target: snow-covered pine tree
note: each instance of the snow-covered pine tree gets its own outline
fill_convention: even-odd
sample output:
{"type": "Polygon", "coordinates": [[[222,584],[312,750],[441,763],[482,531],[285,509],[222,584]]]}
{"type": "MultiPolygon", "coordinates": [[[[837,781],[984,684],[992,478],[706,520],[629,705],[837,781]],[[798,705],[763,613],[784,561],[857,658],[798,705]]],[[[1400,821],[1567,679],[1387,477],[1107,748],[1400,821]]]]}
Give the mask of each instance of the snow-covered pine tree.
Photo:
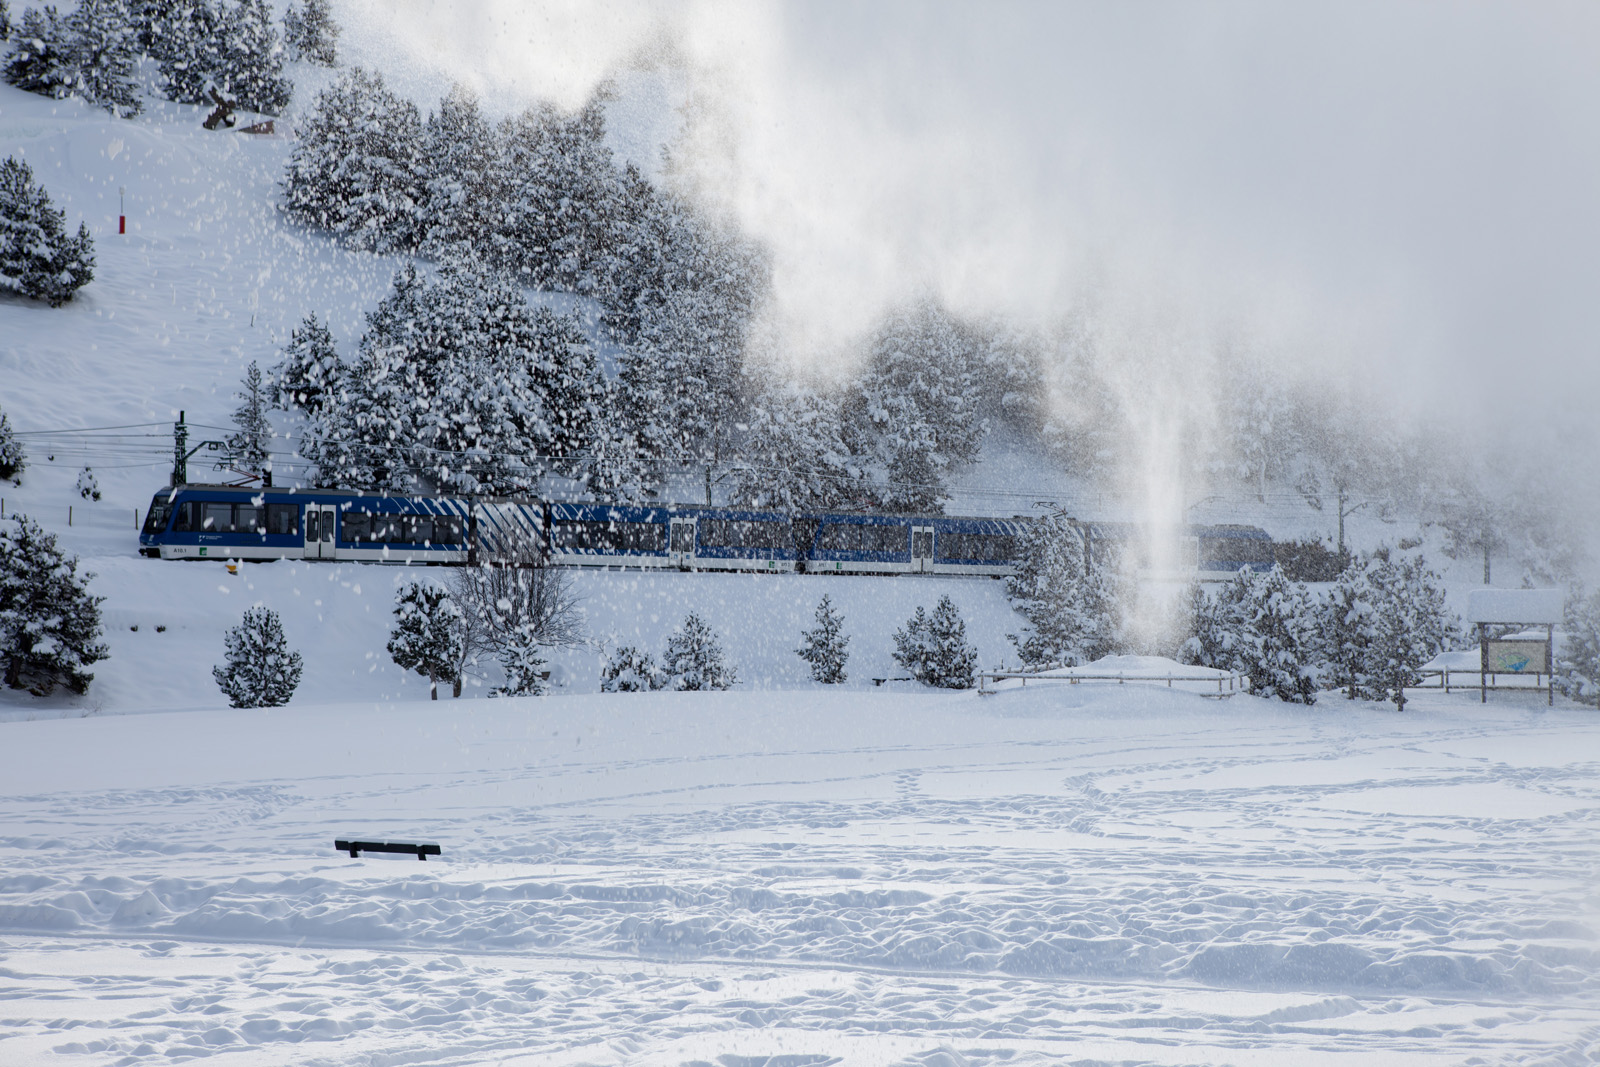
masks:
{"type": "Polygon", "coordinates": [[[927,623],[928,653],[925,661],[926,675],[922,680],[927,684],[942,688],[967,689],[975,685],[976,648],[966,641],[964,622],[954,602],[947,595],[940,598],[927,623]]]}
{"type": "Polygon", "coordinates": [[[846,403],[852,443],[859,451],[874,454],[887,470],[884,504],[893,510],[940,511],[946,495],[942,484],[951,472],[975,459],[987,426],[976,410],[978,353],[972,337],[939,305],[926,297],[892,312],[873,338],[868,360],[846,403]]]}
{"type": "Polygon", "coordinates": [[[1578,703],[1600,707],[1600,591],[1585,598],[1575,591],[1566,601],[1564,622],[1565,640],[1558,657],[1555,684],[1566,697],[1578,703]]]}
{"type": "Polygon", "coordinates": [[[299,327],[294,328],[281,360],[272,370],[269,383],[273,406],[284,411],[298,411],[315,418],[321,415],[326,402],[331,401],[343,372],[334,341],[327,327],[311,311],[299,327]]]}
{"type": "Polygon", "coordinates": [[[924,682],[929,672],[928,664],[932,647],[929,632],[929,621],[925,607],[919,605],[914,614],[902,628],[896,630],[893,636],[895,644],[892,656],[900,666],[910,672],[913,679],[924,682]]]}
{"type": "Polygon", "coordinates": [[[1241,610],[1247,638],[1241,651],[1241,668],[1249,677],[1252,692],[1261,696],[1275,696],[1282,701],[1315,704],[1317,689],[1316,638],[1308,594],[1304,586],[1291,584],[1279,568],[1275,567],[1270,573],[1249,575],[1241,610]]]}
{"type": "Polygon", "coordinates": [[[524,696],[545,694],[547,686],[544,676],[548,662],[540,655],[538,634],[534,626],[526,624],[514,628],[507,634],[497,656],[505,680],[502,686],[492,692],[497,696],[524,696]]]}
{"type": "Polygon", "coordinates": [[[842,618],[833,607],[830,596],[824,594],[815,611],[816,628],[802,633],[802,646],[795,652],[809,664],[813,680],[825,684],[836,684],[846,681],[845,666],[848,656],[847,646],[851,637],[842,632],[842,618]]]}
{"type": "Polygon", "coordinates": [[[668,687],[681,691],[726,690],[738,682],[735,668],[726,663],[725,653],[717,635],[697,614],[691,612],[680,626],[669,635],[662,661],[662,671],[668,680],[668,687]]]}
{"type": "Polygon", "coordinates": [[[71,92],[119,117],[127,117],[141,113],[142,104],[135,78],[138,44],[129,12],[124,0],[79,0],[78,5],[65,21],[67,44],[74,75],[71,92]]]}
{"type": "Polygon", "coordinates": [[[1373,568],[1377,560],[1371,554],[1350,560],[1339,574],[1332,587],[1316,607],[1319,618],[1319,658],[1324,664],[1326,684],[1344,689],[1349,700],[1368,694],[1371,653],[1375,635],[1377,607],[1383,593],[1374,584],[1373,568]]]}
{"type": "Polygon", "coordinates": [[[505,199],[504,178],[500,168],[500,151],[495,132],[484,116],[475,93],[458,83],[425,122],[421,155],[425,192],[418,210],[418,233],[422,248],[436,257],[457,246],[487,248],[498,221],[498,214],[505,199]]]}
{"type": "Polygon", "coordinates": [[[1244,650],[1249,646],[1243,605],[1249,600],[1250,580],[1248,572],[1241,572],[1209,593],[1199,581],[1191,582],[1186,596],[1190,631],[1179,653],[1184,663],[1234,672],[1243,669],[1245,663],[1244,650]]]}
{"type": "Polygon", "coordinates": [[[8,0],[0,0],[0,43],[9,40],[12,27],[8,0]]]}
{"type": "Polygon", "coordinates": [[[1007,596],[1027,623],[1020,634],[1008,635],[1024,663],[1033,668],[1082,665],[1118,650],[1120,592],[1116,576],[1116,560],[1103,542],[1092,550],[1083,527],[1064,516],[1053,515],[1033,520],[1020,538],[1018,571],[1006,580],[1007,596]]]}
{"type": "Polygon", "coordinates": [[[98,485],[98,481],[91,467],[86,465],[80,472],[76,482],[76,490],[80,497],[85,500],[97,501],[101,499],[101,493],[98,485]]]}
{"type": "Polygon", "coordinates": [[[416,245],[416,212],[425,195],[421,119],[415,105],[388,90],[380,75],[354,66],[332,86],[320,93],[310,115],[304,121],[283,182],[288,213],[308,224],[326,229],[345,238],[355,247],[383,251],[405,251],[416,245]]]}
{"type": "Polygon", "coordinates": [[[602,692],[644,692],[662,688],[666,681],[658,669],[652,655],[633,646],[618,646],[601,669],[600,688],[602,692]]]}
{"type": "Polygon", "coordinates": [[[337,66],[337,41],[342,29],[333,19],[328,0],[304,0],[302,5],[291,3],[283,17],[285,42],[291,58],[327,67],[337,66]]]}
{"type": "Polygon", "coordinates": [[[100,598],[89,593],[90,573],[78,574],[78,558],[66,556],[57,545],[57,537],[23,515],[14,515],[13,523],[0,526],[0,665],[5,686],[46,697],[59,685],[81,696],[94,678],[87,668],[109,655],[101,636],[100,598]]]}
{"type": "Polygon", "coordinates": [[[845,503],[857,503],[871,495],[864,470],[850,455],[843,441],[837,403],[802,385],[772,381],[757,394],[746,415],[747,430],[739,448],[741,459],[732,476],[729,500],[734,505],[795,512],[834,509],[845,503]]]}
{"type": "Polygon", "coordinates": [[[5,412],[0,409],[0,479],[11,480],[15,484],[20,484],[20,476],[25,471],[27,458],[23,443],[18,440],[5,412]]]}
{"type": "Polygon", "coordinates": [[[238,0],[223,15],[221,61],[215,76],[220,94],[244,109],[272,115],[280,114],[288,104],[292,96],[293,82],[283,74],[284,53],[266,0],[238,0]]]}
{"type": "Polygon", "coordinates": [[[285,705],[291,700],[302,675],[302,656],[289,649],[279,616],[266,607],[254,607],[246,611],[240,624],[225,634],[225,665],[213,667],[214,678],[233,708],[273,707],[285,705]]]}
{"type": "Polygon", "coordinates": [[[4,70],[4,81],[24,91],[59,99],[69,95],[76,80],[76,72],[70,37],[54,6],[48,5],[43,8],[28,8],[23,12],[20,24],[14,27],[4,70]]]}
{"type": "Polygon", "coordinates": [[[93,246],[86,227],[81,222],[77,236],[68,236],[64,229],[65,212],[54,209],[45,190],[34,183],[32,172],[26,163],[10,156],[0,164],[0,284],[56,307],[69,300],[75,291],[93,279],[93,246]]]}
{"type": "Polygon", "coordinates": [[[231,417],[236,430],[226,440],[235,470],[254,476],[270,484],[272,430],[264,412],[269,400],[257,362],[251,361],[248,365],[240,390],[234,395],[242,402],[231,417]]]}
{"type": "Polygon", "coordinates": [[[1375,600],[1370,642],[1366,651],[1363,690],[1368,699],[1391,700],[1402,712],[1406,701],[1404,689],[1420,682],[1419,668],[1446,647],[1457,626],[1446,608],[1439,578],[1420,556],[1397,559],[1380,549],[1369,569],[1375,600]]]}
{"type": "Polygon", "coordinates": [[[437,700],[438,681],[456,682],[463,658],[461,612],[447,590],[437,585],[413,582],[398,590],[394,610],[395,622],[387,648],[395,663],[406,670],[413,670],[430,680],[430,698],[437,700]]]}
{"type": "Polygon", "coordinates": [[[150,39],[149,53],[157,62],[165,96],[175,102],[208,106],[213,104],[211,93],[218,90],[224,54],[225,15],[213,0],[180,0],[174,3],[151,5],[139,14],[138,21],[144,25],[140,32],[150,39]]]}

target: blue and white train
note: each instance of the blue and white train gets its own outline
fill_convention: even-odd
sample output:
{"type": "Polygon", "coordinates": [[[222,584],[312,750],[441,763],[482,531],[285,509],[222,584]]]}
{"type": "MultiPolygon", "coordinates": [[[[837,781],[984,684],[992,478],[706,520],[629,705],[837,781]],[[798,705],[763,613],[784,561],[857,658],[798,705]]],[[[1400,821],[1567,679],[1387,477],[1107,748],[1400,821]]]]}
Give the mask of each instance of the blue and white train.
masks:
{"type": "MultiPolygon", "coordinates": [[[[461,564],[508,559],[532,545],[555,565],[783,573],[1007,575],[1013,573],[1029,519],[806,513],[673,505],[641,506],[350,491],[186,485],[156,493],[139,537],[143,555],[164,559],[268,560],[285,558],[413,564],[461,564]]],[[[1187,527],[1178,551],[1201,577],[1226,577],[1241,568],[1270,569],[1273,556],[1270,535],[1252,526],[1187,527]]],[[[1083,523],[1092,543],[1128,539],[1135,528],[1083,523]]]]}

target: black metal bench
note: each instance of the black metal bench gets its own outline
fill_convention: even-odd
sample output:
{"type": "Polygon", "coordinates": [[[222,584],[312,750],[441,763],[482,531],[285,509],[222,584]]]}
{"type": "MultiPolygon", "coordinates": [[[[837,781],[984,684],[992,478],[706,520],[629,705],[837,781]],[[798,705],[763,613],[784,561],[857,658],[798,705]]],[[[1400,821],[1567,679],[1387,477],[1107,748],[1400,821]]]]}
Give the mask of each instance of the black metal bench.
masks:
{"type": "Polygon", "coordinates": [[[336,839],[334,848],[348,852],[351,858],[358,858],[361,851],[389,853],[414,854],[421,861],[425,861],[428,855],[441,856],[441,847],[436,844],[425,844],[363,841],[336,839]]]}

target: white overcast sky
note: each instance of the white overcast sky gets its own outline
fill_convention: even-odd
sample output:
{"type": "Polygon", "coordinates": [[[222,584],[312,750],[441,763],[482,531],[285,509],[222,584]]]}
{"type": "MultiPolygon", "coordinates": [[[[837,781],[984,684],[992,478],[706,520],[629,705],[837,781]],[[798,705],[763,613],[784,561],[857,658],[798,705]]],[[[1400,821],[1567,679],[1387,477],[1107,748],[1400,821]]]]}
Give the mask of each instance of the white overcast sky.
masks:
{"type": "Polygon", "coordinates": [[[1047,318],[1101,286],[1132,307],[1160,304],[1201,332],[1220,319],[1246,322],[1290,363],[1313,363],[1349,378],[1392,381],[1424,403],[1480,412],[1548,390],[1567,415],[1587,417],[1600,377],[1600,3],[1032,3],[846,2],[635,4],[596,0],[348,0],[354,51],[399,45],[417,71],[423,108],[442,77],[471,81],[496,111],[535,94],[579,101],[602,76],[642,54],[671,60],[698,106],[690,157],[705,192],[773,250],[779,316],[818,353],[860,331],[887,302],[930,287],[960,307],[1047,318]]]}

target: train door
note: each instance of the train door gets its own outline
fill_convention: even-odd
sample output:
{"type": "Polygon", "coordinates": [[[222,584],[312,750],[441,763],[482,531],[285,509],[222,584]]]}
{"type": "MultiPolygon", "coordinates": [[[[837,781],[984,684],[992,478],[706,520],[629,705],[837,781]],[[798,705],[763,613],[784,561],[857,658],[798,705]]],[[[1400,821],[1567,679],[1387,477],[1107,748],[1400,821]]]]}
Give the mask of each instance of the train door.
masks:
{"type": "Polygon", "coordinates": [[[336,509],[330,506],[308,505],[305,509],[305,535],[304,558],[313,559],[334,559],[335,553],[336,509]]]}
{"type": "Polygon", "coordinates": [[[696,535],[696,523],[694,518],[673,518],[670,525],[669,556],[672,564],[684,570],[691,569],[694,563],[696,535]]]}
{"type": "Polygon", "coordinates": [[[912,528],[912,560],[911,571],[916,572],[932,573],[933,567],[934,529],[928,526],[917,526],[912,528]]]}

